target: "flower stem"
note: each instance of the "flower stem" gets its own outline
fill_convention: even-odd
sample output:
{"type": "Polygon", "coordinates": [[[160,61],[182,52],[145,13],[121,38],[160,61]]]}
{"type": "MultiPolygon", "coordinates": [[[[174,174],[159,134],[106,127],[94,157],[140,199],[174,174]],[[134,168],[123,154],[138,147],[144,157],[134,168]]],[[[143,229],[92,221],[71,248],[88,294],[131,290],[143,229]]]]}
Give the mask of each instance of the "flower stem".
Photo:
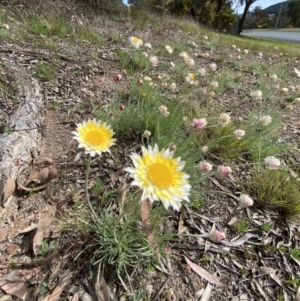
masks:
{"type": "Polygon", "coordinates": [[[95,211],[90,201],[90,199],[88,189],[88,180],[90,172],[91,163],[92,159],[91,161],[91,155],[89,155],[87,163],[86,171],[85,184],[85,189],[86,199],[89,206],[94,216],[97,216],[95,211]]]}

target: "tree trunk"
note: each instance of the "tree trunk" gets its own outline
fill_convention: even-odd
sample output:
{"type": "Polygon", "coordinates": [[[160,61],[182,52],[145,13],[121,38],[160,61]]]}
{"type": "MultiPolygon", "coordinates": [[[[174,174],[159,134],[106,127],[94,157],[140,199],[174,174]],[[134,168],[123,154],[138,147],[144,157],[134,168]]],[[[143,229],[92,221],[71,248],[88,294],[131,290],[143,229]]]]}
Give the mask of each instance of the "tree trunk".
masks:
{"type": "Polygon", "coordinates": [[[243,26],[248,12],[250,7],[256,0],[252,1],[254,0],[246,0],[244,11],[242,16],[241,19],[239,19],[237,30],[237,35],[240,35],[242,31],[243,26]]]}
{"type": "Polygon", "coordinates": [[[217,6],[216,13],[220,12],[220,11],[222,8],[223,4],[223,0],[218,0],[217,2],[217,6]]]}

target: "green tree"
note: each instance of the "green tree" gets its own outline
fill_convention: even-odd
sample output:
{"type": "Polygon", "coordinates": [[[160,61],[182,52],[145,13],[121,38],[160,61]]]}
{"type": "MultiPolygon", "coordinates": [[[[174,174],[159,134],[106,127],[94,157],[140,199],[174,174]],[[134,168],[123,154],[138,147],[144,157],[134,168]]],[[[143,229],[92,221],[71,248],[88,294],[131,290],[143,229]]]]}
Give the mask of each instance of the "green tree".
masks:
{"type": "Polygon", "coordinates": [[[300,26],[300,0],[293,0],[289,2],[288,6],[287,15],[290,17],[292,25],[295,27],[300,26]]]}

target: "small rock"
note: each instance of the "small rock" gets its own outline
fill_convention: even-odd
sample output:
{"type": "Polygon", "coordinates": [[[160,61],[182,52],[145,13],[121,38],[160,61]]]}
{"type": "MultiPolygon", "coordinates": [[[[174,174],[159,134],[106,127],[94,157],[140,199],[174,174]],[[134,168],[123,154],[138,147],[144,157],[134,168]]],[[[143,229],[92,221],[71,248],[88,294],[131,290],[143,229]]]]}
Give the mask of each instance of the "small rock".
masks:
{"type": "Polygon", "coordinates": [[[20,250],[20,246],[16,244],[13,244],[9,246],[6,248],[6,253],[9,255],[13,255],[19,252],[20,250]]]}

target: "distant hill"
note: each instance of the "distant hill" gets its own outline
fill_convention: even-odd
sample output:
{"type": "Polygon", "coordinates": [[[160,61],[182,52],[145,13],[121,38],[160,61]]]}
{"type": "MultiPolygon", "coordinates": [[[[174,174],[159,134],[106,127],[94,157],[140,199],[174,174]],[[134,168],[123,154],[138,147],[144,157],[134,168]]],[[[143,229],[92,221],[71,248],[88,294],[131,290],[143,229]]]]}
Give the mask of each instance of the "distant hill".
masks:
{"type": "Polygon", "coordinates": [[[288,5],[289,1],[283,1],[285,2],[280,2],[276,4],[270,6],[264,9],[265,10],[269,13],[267,14],[275,14],[280,10],[281,4],[283,9],[288,7],[288,5]]]}

